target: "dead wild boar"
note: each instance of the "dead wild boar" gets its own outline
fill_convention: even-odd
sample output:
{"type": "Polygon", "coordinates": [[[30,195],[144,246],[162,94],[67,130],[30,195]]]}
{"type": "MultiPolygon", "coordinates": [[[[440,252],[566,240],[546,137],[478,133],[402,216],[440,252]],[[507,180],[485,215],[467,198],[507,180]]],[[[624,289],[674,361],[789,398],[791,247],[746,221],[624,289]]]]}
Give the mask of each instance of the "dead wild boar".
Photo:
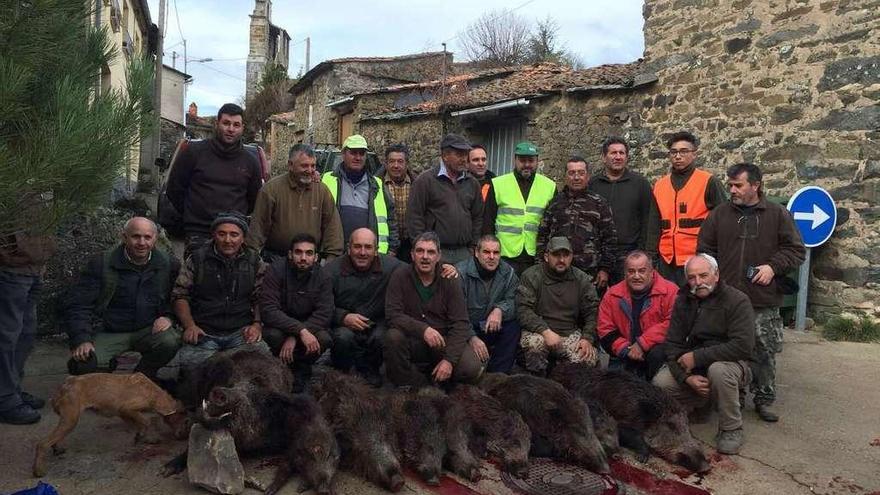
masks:
{"type": "Polygon", "coordinates": [[[551,377],[578,396],[592,398],[602,404],[618,423],[621,444],[636,451],[640,460],[647,460],[650,450],[669,462],[678,464],[692,471],[701,473],[709,471],[710,466],[701,447],[690,433],[686,412],[673,397],[659,388],[627,372],[613,370],[605,371],[573,363],[559,363],[551,373],[551,377]]]}
{"type": "Polygon", "coordinates": [[[481,381],[480,386],[499,401],[502,405],[519,413],[531,431],[531,455],[557,458],[579,465],[599,473],[609,473],[610,471],[604,451],[594,432],[587,405],[567,391],[558,383],[550,380],[529,375],[496,376],[499,374],[489,374],[481,381]]]}

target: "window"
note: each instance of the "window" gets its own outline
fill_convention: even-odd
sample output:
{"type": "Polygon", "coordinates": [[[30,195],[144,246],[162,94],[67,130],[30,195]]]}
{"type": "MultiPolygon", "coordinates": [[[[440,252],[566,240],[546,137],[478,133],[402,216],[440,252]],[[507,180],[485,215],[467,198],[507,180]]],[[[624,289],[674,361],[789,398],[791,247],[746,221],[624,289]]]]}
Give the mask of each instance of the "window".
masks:
{"type": "Polygon", "coordinates": [[[488,137],[487,141],[481,144],[486,147],[489,169],[499,175],[511,172],[513,168],[514,150],[516,144],[524,139],[526,126],[526,120],[517,120],[513,121],[501,121],[490,123],[487,127],[487,133],[488,137]]]}

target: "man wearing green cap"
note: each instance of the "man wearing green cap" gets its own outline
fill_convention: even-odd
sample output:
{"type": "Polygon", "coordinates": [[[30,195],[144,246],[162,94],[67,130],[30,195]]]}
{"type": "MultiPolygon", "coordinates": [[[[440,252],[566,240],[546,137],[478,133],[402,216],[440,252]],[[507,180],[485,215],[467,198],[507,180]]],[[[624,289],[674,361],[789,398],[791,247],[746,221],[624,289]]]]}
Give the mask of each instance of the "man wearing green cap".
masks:
{"type": "Polygon", "coordinates": [[[596,321],[598,300],[596,291],[589,276],[572,265],[573,255],[572,245],[566,237],[559,236],[551,238],[543,255],[543,263],[528,268],[523,274],[516,298],[516,311],[522,330],[520,345],[522,349],[521,363],[528,372],[541,376],[546,375],[551,360],[563,360],[569,362],[582,362],[593,367],[598,363],[596,321]]]}
{"type": "Polygon", "coordinates": [[[382,181],[373,175],[366,165],[367,141],[362,135],[356,134],[345,139],[342,148],[343,162],[337,170],[325,172],[322,177],[322,181],[329,189],[338,208],[343,230],[343,238],[348,239],[357,228],[369,228],[378,236],[378,252],[385,254],[395,254],[398,247],[397,227],[391,198],[382,186],[382,181]]]}
{"type": "Polygon", "coordinates": [[[483,232],[488,235],[494,233],[501,243],[501,255],[515,270],[518,275],[534,264],[538,229],[545,209],[556,193],[556,186],[554,181],[536,172],[538,160],[538,148],[530,142],[520,142],[516,147],[514,153],[514,171],[492,179],[490,188],[487,194],[483,225],[483,232]]]}

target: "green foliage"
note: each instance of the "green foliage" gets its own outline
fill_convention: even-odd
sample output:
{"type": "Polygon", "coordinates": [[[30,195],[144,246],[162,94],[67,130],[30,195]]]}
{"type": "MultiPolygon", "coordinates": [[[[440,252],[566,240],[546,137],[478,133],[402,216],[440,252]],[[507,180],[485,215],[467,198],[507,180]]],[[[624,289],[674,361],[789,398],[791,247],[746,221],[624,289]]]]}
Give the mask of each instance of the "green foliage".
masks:
{"type": "Polygon", "coordinates": [[[279,64],[266,67],[253,97],[246,103],[244,119],[245,127],[245,137],[247,141],[253,140],[257,137],[265,140],[269,129],[267,119],[274,114],[289,111],[293,105],[293,97],[288,91],[295,81],[288,78],[286,68],[279,64]]]}
{"type": "Polygon", "coordinates": [[[53,232],[60,222],[74,213],[88,210],[105,200],[114,180],[120,175],[142,134],[151,130],[153,69],[151,61],[135,57],[127,66],[127,87],[124,91],[112,90],[99,94],[101,69],[119,56],[112,47],[106,26],[96,30],[90,23],[89,2],[62,0],[0,0],[0,161],[0,239],[18,232],[39,233],[53,232]]]}
{"type": "Polygon", "coordinates": [[[823,335],[826,339],[836,341],[863,342],[876,342],[880,341],[880,322],[869,316],[862,314],[856,318],[840,316],[835,316],[828,319],[824,326],[823,335]]]}
{"type": "Polygon", "coordinates": [[[274,64],[266,67],[256,88],[257,92],[261,92],[279,83],[287,83],[289,80],[287,70],[282,64],[274,64]]]}

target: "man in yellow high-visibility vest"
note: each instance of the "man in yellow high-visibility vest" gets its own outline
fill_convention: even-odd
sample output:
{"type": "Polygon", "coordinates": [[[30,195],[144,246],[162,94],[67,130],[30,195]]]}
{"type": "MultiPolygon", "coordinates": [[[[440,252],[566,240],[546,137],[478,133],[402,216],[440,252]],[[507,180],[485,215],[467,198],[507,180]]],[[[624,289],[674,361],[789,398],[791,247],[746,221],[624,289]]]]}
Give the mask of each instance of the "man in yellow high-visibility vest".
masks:
{"type": "Polygon", "coordinates": [[[536,172],[539,150],[535,145],[529,142],[520,142],[515,148],[514,171],[492,179],[492,185],[487,193],[484,220],[484,233],[494,233],[501,243],[501,255],[515,270],[518,275],[535,263],[537,233],[545,208],[555,195],[557,189],[554,181],[536,172]]]}
{"type": "Polygon", "coordinates": [[[359,228],[369,228],[378,236],[378,253],[395,255],[398,247],[397,225],[394,215],[394,205],[388,193],[382,186],[382,181],[371,172],[366,163],[366,158],[368,147],[366,139],[360,135],[356,134],[348,137],[343,143],[342,150],[343,161],[338,169],[325,172],[322,177],[322,182],[328,187],[338,208],[343,230],[344,239],[348,239],[353,231],[359,228]]]}

